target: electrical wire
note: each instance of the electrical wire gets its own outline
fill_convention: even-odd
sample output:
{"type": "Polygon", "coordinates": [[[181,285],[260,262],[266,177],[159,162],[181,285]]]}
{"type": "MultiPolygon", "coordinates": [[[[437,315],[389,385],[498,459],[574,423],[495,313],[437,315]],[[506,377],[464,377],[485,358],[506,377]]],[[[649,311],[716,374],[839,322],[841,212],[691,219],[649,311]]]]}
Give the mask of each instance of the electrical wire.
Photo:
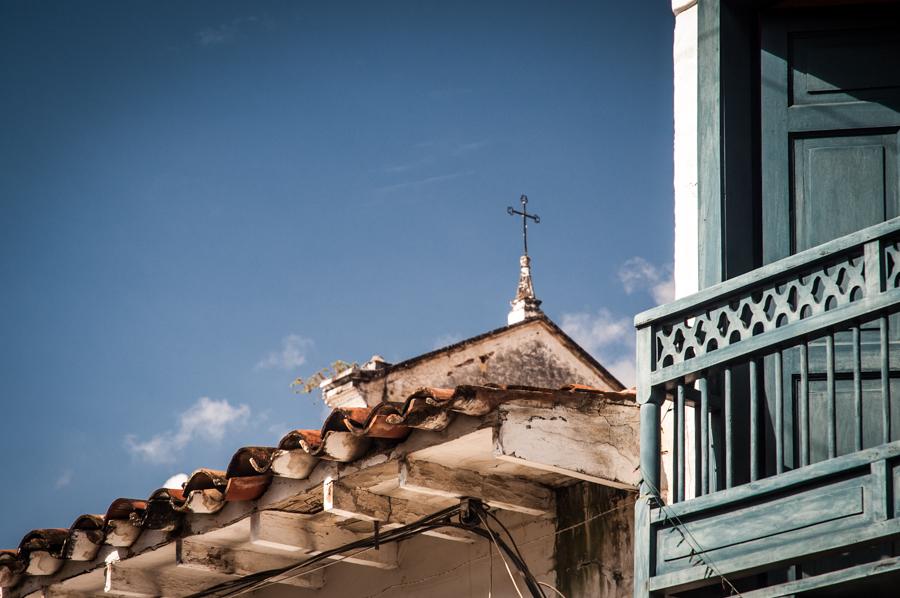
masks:
{"type": "Polygon", "coordinates": [[[566,598],[566,596],[556,588],[548,583],[542,582],[537,582],[542,586],[544,586],[548,588],[554,592],[559,596],[562,598],[566,598]]]}
{"type": "MultiPolygon", "coordinates": [[[[488,558],[492,558],[492,551],[487,555],[479,556],[460,563],[446,570],[417,579],[412,581],[396,583],[385,587],[372,594],[367,595],[365,598],[375,598],[395,589],[404,588],[427,582],[444,576],[452,573],[464,567],[488,558]]],[[[550,537],[559,535],[603,517],[624,509],[634,506],[636,500],[629,500],[609,509],[594,515],[579,522],[543,535],[537,537],[522,543],[522,546],[528,546],[544,540],[550,537]]]]}
{"type": "MultiPolygon", "coordinates": [[[[381,533],[377,539],[373,536],[358,540],[330,550],[322,552],[296,565],[255,573],[236,580],[227,581],[192,595],[191,598],[199,598],[207,596],[235,596],[264,586],[272,578],[277,577],[281,580],[286,580],[301,574],[306,567],[322,560],[340,555],[350,550],[361,549],[369,550],[374,547],[375,542],[386,543],[404,540],[421,532],[436,528],[434,523],[459,513],[459,506],[453,506],[434,513],[408,525],[397,528],[381,533]]],[[[349,555],[338,560],[343,560],[353,555],[349,555]]]]}
{"type": "Polygon", "coordinates": [[[508,537],[514,549],[520,558],[524,559],[517,545],[513,536],[508,529],[498,517],[491,511],[487,511],[487,515],[498,524],[508,537]]]}
{"type": "Polygon", "coordinates": [[[235,597],[253,591],[277,584],[287,580],[308,575],[340,563],[348,559],[356,557],[357,555],[376,549],[373,547],[368,547],[355,552],[327,562],[320,566],[307,571],[303,571],[295,575],[285,576],[278,575],[263,582],[256,586],[238,591],[229,595],[235,597]]]}
{"type": "MultiPolygon", "coordinates": [[[[516,582],[508,563],[501,553],[500,554],[501,558],[503,561],[505,568],[519,598],[524,598],[516,582]]],[[[498,546],[498,552],[500,551],[496,540],[485,519],[479,513],[479,518],[487,529],[490,536],[490,539],[493,545],[498,546]]]]}
{"type": "MultiPolygon", "coordinates": [[[[192,595],[191,598],[198,598],[208,596],[225,596],[234,597],[279,582],[313,572],[304,570],[311,565],[326,559],[338,557],[337,562],[372,549],[377,545],[401,541],[415,536],[423,532],[446,527],[460,528],[495,543],[511,577],[512,573],[504,556],[504,552],[524,577],[533,598],[545,598],[545,596],[522,558],[501,538],[497,538],[487,525],[483,515],[487,511],[479,501],[465,501],[469,508],[488,527],[487,531],[473,525],[475,521],[471,519],[473,513],[463,513],[460,505],[453,506],[425,517],[413,523],[373,536],[361,539],[327,551],[322,552],[296,565],[255,573],[236,580],[227,581],[192,595]],[[471,520],[465,524],[452,522],[450,518],[458,515],[462,521],[464,514],[471,520]],[[347,551],[358,550],[351,555],[340,556],[347,551]]],[[[329,563],[316,569],[321,569],[333,563],[329,563]]]]}
{"type": "MultiPolygon", "coordinates": [[[[485,510],[485,514],[499,524],[509,538],[515,552],[523,563],[526,562],[516,543],[514,538],[510,532],[498,517],[489,510],[485,510]]],[[[524,572],[530,579],[535,588],[539,591],[542,597],[546,598],[546,596],[541,589],[537,580],[530,571],[528,568],[524,572]]],[[[484,527],[492,532],[493,532],[487,520],[483,520],[484,527]]]]}
{"type": "MultiPolygon", "coordinates": [[[[674,521],[675,525],[675,529],[679,531],[683,540],[687,541],[692,551],[692,555],[697,557],[702,564],[706,565],[707,569],[718,577],[722,583],[723,587],[727,586],[732,595],[742,596],[741,592],[735,586],[718,568],[689,529],[685,525],[677,514],[670,511],[665,503],[660,500],[658,505],[665,515],[667,520],[674,521]]],[[[652,492],[658,497],[661,496],[661,492],[647,477],[641,469],[642,478],[642,482],[647,484],[652,492]]]]}
{"type": "MultiPolygon", "coordinates": [[[[393,529],[375,536],[364,538],[318,554],[296,565],[251,574],[236,580],[227,581],[190,596],[190,598],[199,598],[209,596],[235,597],[267,586],[321,570],[374,549],[376,543],[381,544],[397,542],[414,537],[424,532],[449,527],[463,530],[486,539],[496,548],[511,575],[511,569],[503,555],[505,553],[523,576],[533,598],[546,598],[540,585],[548,585],[537,581],[531,573],[511,533],[502,522],[478,501],[471,501],[476,507],[476,514],[488,531],[469,524],[456,523],[450,518],[461,515],[461,505],[455,505],[442,510],[407,525],[393,529]],[[488,516],[499,524],[514,545],[512,549],[503,538],[494,534],[483,515],[488,516]],[[334,559],[313,569],[307,568],[326,559],[334,559]],[[344,554],[352,550],[352,554],[344,554]]],[[[524,546],[555,536],[632,505],[635,501],[629,501],[569,526],[538,537],[522,544],[524,546]]],[[[438,577],[473,562],[491,557],[493,553],[490,549],[488,555],[469,560],[448,571],[425,579],[438,577]]],[[[415,584],[400,584],[383,589],[381,593],[395,587],[415,584]]],[[[558,590],[550,588],[559,595],[558,590]]]]}
{"type": "Polygon", "coordinates": [[[488,598],[492,598],[493,594],[493,557],[494,545],[492,544],[488,546],[489,558],[489,568],[488,581],[489,585],[488,590],[488,598]]]}
{"type": "Polygon", "coordinates": [[[458,527],[480,536],[485,539],[493,540],[501,550],[498,550],[502,557],[504,552],[522,574],[531,593],[534,598],[545,598],[544,595],[524,560],[520,559],[504,540],[493,535],[490,531],[486,531],[479,528],[474,528],[451,522],[445,525],[452,527],[458,527]]]}

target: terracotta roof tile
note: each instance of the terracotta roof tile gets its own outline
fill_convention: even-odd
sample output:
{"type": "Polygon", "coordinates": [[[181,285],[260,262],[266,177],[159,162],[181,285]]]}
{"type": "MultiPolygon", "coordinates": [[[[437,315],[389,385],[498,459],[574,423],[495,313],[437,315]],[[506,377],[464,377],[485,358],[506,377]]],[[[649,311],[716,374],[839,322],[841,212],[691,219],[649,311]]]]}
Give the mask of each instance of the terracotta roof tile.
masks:
{"type": "Polygon", "coordinates": [[[69,530],[65,528],[34,529],[24,536],[19,545],[19,550],[26,553],[37,551],[44,551],[56,556],[61,555],[65,541],[68,537],[69,530]]]}
{"type": "Polygon", "coordinates": [[[242,447],[235,452],[230,461],[226,471],[226,478],[242,477],[262,474],[268,471],[274,454],[277,449],[270,447],[242,447]]]}
{"type": "Polygon", "coordinates": [[[255,476],[234,477],[229,479],[227,485],[224,495],[224,501],[239,501],[254,500],[260,497],[270,485],[272,477],[271,475],[253,475],[255,476]]]}
{"type": "Polygon", "coordinates": [[[18,582],[20,575],[24,572],[26,565],[24,560],[20,558],[18,550],[5,550],[0,550],[0,587],[9,587],[14,585],[18,582]]]}
{"type": "Polygon", "coordinates": [[[185,497],[181,490],[165,488],[161,488],[152,493],[147,502],[147,509],[139,519],[133,514],[132,521],[138,523],[141,528],[166,531],[173,531],[181,525],[182,513],[178,510],[185,504],[185,497]]]}
{"type": "Polygon", "coordinates": [[[101,543],[126,547],[133,545],[143,528],[177,533],[185,513],[214,513],[230,501],[256,500],[266,491],[274,475],[297,478],[307,478],[320,460],[351,462],[365,455],[373,446],[380,449],[403,440],[414,430],[442,431],[459,415],[484,416],[505,402],[517,400],[568,401],[592,394],[623,400],[634,400],[634,391],[611,392],[580,385],[569,385],[559,390],[537,389],[528,387],[491,385],[487,386],[458,386],[454,388],[419,388],[402,403],[383,403],[373,408],[333,409],[318,430],[294,430],[285,435],[275,447],[242,447],[234,453],[225,471],[204,468],[195,471],[181,489],[157,489],[146,499],[119,498],[111,502],[104,515],[80,515],[69,528],[32,530],[25,535],[16,550],[0,550],[0,587],[14,586],[23,574],[46,575],[57,571],[64,559],[90,560],[101,543]]]}
{"type": "Polygon", "coordinates": [[[104,516],[95,514],[83,514],[76,519],[70,527],[71,530],[86,530],[90,531],[95,530],[102,530],[105,525],[104,516]]]}
{"type": "Polygon", "coordinates": [[[225,471],[204,468],[194,471],[185,483],[181,492],[183,497],[187,497],[192,491],[211,489],[224,490],[227,483],[225,471]]]}

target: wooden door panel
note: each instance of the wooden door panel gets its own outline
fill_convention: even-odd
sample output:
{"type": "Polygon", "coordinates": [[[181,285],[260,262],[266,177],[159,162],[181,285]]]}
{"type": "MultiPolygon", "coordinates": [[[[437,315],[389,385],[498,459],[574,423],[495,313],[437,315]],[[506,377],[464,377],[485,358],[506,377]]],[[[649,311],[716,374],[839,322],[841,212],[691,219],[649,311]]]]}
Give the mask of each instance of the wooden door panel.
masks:
{"type": "Polygon", "coordinates": [[[888,28],[872,28],[860,30],[844,29],[794,32],[790,34],[791,105],[834,103],[845,103],[857,101],[874,101],[893,98],[900,87],[900,31],[888,28]]]}
{"type": "MultiPolygon", "coordinates": [[[[898,164],[898,133],[900,129],[900,36],[894,7],[865,7],[828,10],[773,12],[761,20],[760,42],[761,200],[763,260],[768,263],[900,215],[900,168],[898,164]]],[[[846,343],[846,331],[835,336],[836,400],[838,413],[837,452],[849,451],[854,441],[852,405],[852,347],[846,343]]],[[[869,342],[878,329],[862,325],[865,348],[862,359],[864,444],[880,442],[880,363],[869,342]]],[[[826,454],[824,383],[826,367],[823,342],[818,340],[810,342],[809,359],[812,460],[821,460],[826,454]]],[[[786,389],[784,421],[793,421],[798,398],[799,364],[797,351],[784,352],[781,386],[786,389]]],[[[900,318],[892,316],[889,323],[892,378],[899,382],[900,318]]],[[[768,358],[764,367],[768,414],[775,413],[774,370],[768,358]]],[[[784,453],[786,468],[797,466],[797,438],[788,429],[784,453]]],[[[768,473],[774,473],[774,432],[768,424],[765,439],[768,473]]],[[[900,398],[893,407],[900,418],[900,398]]]]}
{"type": "Polygon", "coordinates": [[[900,127],[900,30],[897,25],[898,8],[890,7],[868,7],[838,11],[813,11],[775,12],[762,18],[760,38],[761,199],[763,257],[765,264],[899,214],[898,205],[898,131],[900,127]]]}
{"type": "Polygon", "coordinates": [[[803,137],[793,139],[793,204],[793,252],[801,251],[883,221],[900,213],[898,205],[897,150],[898,134],[894,131],[889,133],[803,137]]]}

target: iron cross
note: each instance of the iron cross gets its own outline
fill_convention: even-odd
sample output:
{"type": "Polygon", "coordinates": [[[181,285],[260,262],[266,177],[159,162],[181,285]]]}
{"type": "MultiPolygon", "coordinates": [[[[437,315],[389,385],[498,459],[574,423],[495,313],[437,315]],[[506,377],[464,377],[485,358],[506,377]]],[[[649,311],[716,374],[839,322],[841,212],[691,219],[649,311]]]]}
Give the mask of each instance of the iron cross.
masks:
{"type": "Polygon", "coordinates": [[[532,219],[535,224],[540,223],[540,217],[536,214],[529,214],[527,211],[527,206],[528,200],[527,196],[523,194],[520,199],[522,206],[522,211],[515,210],[512,206],[507,208],[508,215],[518,215],[522,216],[523,230],[524,255],[528,256],[527,239],[527,223],[528,219],[532,219]]]}

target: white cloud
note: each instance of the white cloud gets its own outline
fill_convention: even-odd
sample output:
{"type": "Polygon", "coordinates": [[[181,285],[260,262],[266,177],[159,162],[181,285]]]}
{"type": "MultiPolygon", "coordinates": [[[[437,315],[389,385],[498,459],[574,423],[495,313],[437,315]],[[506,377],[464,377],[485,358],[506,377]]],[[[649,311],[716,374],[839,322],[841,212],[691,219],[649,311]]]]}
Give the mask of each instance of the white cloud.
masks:
{"type": "Polygon", "coordinates": [[[657,266],[640,257],[632,257],[625,261],[619,269],[618,276],[626,293],[630,294],[640,291],[647,291],[658,305],[673,301],[675,290],[672,267],[671,265],[657,266]]]}
{"type": "Polygon", "coordinates": [[[453,155],[463,155],[480,149],[490,144],[490,139],[483,139],[470,142],[458,144],[453,151],[453,155]]]}
{"type": "Polygon", "coordinates": [[[172,476],[165,481],[162,486],[163,488],[176,489],[181,489],[188,479],[188,475],[184,473],[179,473],[172,476]]]}
{"type": "Polygon", "coordinates": [[[675,279],[670,277],[656,285],[655,284],[651,290],[651,295],[656,303],[660,305],[671,302],[675,299],[675,279]]]}
{"type": "Polygon", "coordinates": [[[232,406],[226,399],[215,400],[202,396],[195,404],[179,415],[177,429],[157,434],[145,441],[139,441],[135,435],[125,436],[125,446],[134,455],[148,462],[163,463],[174,461],[177,453],[184,448],[195,438],[218,442],[222,440],[227,430],[245,421],[250,415],[250,407],[246,405],[232,406]]]}
{"type": "Polygon", "coordinates": [[[608,362],[603,364],[625,387],[630,388],[635,386],[635,362],[633,358],[629,357],[622,357],[621,359],[608,362]]]}
{"type": "Polygon", "coordinates": [[[624,344],[633,345],[634,330],[631,322],[628,318],[614,316],[608,309],[600,309],[594,314],[584,312],[563,314],[561,326],[575,341],[590,353],[598,353],[601,349],[624,344]]]}
{"type": "Polygon", "coordinates": [[[58,489],[68,486],[72,481],[74,477],[74,473],[71,469],[67,469],[62,472],[55,482],[55,487],[58,489]]]}
{"type": "Polygon", "coordinates": [[[587,312],[567,313],[562,315],[561,328],[581,346],[605,366],[627,387],[634,385],[634,344],[635,332],[630,318],[616,316],[606,309],[601,309],[594,313],[587,312]]]}
{"type": "Polygon", "coordinates": [[[313,341],[297,334],[290,334],[282,339],[282,346],[280,350],[271,352],[264,357],[256,364],[255,369],[281,369],[288,370],[296,368],[306,363],[307,354],[313,345],[313,341]]]}

